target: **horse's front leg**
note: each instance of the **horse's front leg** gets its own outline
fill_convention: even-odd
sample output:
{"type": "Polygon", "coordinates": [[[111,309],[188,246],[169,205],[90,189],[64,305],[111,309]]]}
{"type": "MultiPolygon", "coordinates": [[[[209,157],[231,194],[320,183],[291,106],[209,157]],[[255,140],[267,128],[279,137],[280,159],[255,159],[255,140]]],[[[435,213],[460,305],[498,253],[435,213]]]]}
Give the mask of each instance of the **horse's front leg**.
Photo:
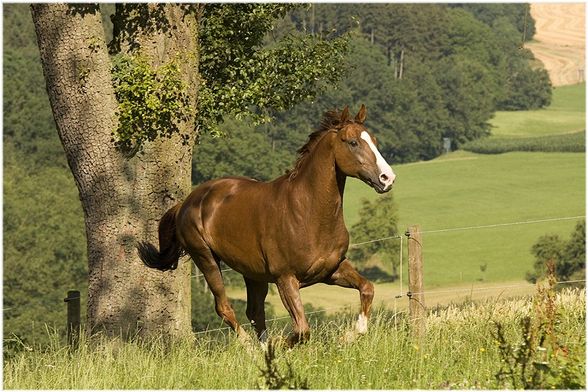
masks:
{"type": "Polygon", "coordinates": [[[281,299],[285,307],[291,316],[293,323],[293,331],[287,341],[290,347],[298,343],[301,343],[309,339],[310,333],[310,328],[306,318],[300,296],[300,283],[293,275],[279,277],[276,282],[281,299]]]}
{"type": "Polygon", "coordinates": [[[372,302],[374,294],[374,289],[373,284],[357,272],[349,260],[345,259],[338,267],[333,274],[323,282],[330,285],[337,285],[343,287],[354,288],[360,291],[361,311],[356,326],[356,331],[361,334],[365,334],[367,332],[368,324],[368,319],[370,314],[372,302]]]}

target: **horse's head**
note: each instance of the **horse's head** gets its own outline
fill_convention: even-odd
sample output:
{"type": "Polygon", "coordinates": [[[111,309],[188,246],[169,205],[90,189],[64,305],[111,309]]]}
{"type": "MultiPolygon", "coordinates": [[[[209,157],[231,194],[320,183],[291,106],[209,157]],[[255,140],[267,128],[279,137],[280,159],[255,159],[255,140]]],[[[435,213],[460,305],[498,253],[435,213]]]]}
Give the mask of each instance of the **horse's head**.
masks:
{"type": "Polygon", "coordinates": [[[341,128],[338,130],[334,148],[336,164],[340,171],[346,175],[360,179],[372,187],[379,193],[387,192],[391,189],[396,177],[391,167],[382,156],[377,147],[377,141],[371,134],[364,125],[366,114],[366,110],[365,105],[362,105],[358,113],[353,120],[350,119],[348,106],[342,111],[340,120],[341,128]]]}

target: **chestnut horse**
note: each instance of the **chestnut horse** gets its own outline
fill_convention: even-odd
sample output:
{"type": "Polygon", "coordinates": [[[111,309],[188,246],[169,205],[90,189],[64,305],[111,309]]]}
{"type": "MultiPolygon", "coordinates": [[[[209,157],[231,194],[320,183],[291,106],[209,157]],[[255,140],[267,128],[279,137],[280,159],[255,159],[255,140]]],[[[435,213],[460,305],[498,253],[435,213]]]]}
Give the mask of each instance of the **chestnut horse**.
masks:
{"type": "Polygon", "coordinates": [[[343,219],[343,193],[347,176],[359,178],[380,193],[390,191],[396,175],[377,149],[375,139],[365,128],[366,109],[363,104],[354,119],[350,118],[348,106],[342,112],[332,111],[325,114],[319,130],[311,134],[307,143],[299,151],[299,157],[293,170],[269,182],[263,182],[241,177],[228,177],[208,181],[195,188],[185,201],[178,204],[165,213],[159,224],[159,251],[149,243],[138,244],[140,257],[146,265],[163,271],[176,268],[180,256],[186,251],[203,274],[214,296],[216,312],[242,339],[249,338],[238,322],[226,294],[219,265],[221,260],[244,277],[247,290],[247,316],[254,326],[259,339],[264,342],[266,333],[264,301],[268,292],[268,282],[276,283],[282,302],[293,320],[293,331],[287,339],[290,345],[306,340],[310,334],[299,292],[301,288],[320,283],[358,289],[360,293],[361,311],[356,326],[357,333],[365,334],[373,296],[373,285],[357,272],[346,256],[350,238],[343,219]]]}

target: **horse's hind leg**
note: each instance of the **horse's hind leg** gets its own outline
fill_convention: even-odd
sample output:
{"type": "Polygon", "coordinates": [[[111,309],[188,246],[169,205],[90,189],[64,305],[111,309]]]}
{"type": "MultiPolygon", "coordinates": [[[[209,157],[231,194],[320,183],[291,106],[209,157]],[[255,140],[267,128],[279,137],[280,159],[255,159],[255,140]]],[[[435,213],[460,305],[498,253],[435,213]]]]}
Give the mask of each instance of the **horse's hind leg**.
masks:
{"type": "Polygon", "coordinates": [[[323,282],[327,284],[350,288],[354,288],[360,291],[361,311],[356,326],[357,333],[364,334],[367,332],[367,324],[371,309],[371,306],[374,294],[373,284],[357,272],[348,259],[346,259],[340,263],[337,270],[328,278],[323,282]]]}
{"type": "Polygon", "coordinates": [[[239,338],[246,341],[250,340],[249,336],[238,323],[235,313],[230,303],[226,293],[220,269],[218,264],[209,248],[202,248],[197,250],[189,250],[190,255],[199,269],[203,274],[208,285],[215,299],[215,309],[217,313],[237,334],[239,338]]]}
{"type": "Polygon", "coordinates": [[[268,283],[255,281],[244,277],[247,290],[247,304],[246,315],[251,322],[255,329],[258,337],[261,342],[265,342],[267,338],[264,302],[268,292],[268,283]]]}

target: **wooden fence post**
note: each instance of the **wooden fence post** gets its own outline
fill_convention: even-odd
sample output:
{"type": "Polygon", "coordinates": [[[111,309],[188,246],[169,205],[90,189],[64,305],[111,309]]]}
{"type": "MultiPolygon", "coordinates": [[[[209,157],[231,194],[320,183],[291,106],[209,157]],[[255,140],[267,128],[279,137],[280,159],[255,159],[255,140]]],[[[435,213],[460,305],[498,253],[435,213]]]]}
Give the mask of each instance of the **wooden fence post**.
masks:
{"type": "Polygon", "coordinates": [[[71,290],[67,292],[67,296],[64,300],[67,304],[67,335],[68,345],[73,349],[77,349],[79,343],[80,329],[80,292],[76,290],[71,290]]]}
{"type": "Polygon", "coordinates": [[[409,318],[411,323],[414,336],[421,340],[424,337],[426,325],[426,312],[424,295],[423,290],[423,272],[422,243],[421,234],[419,225],[414,225],[409,227],[406,233],[408,240],[408,274],[409,291],[407,295],[409,298],[409,318]]]}

